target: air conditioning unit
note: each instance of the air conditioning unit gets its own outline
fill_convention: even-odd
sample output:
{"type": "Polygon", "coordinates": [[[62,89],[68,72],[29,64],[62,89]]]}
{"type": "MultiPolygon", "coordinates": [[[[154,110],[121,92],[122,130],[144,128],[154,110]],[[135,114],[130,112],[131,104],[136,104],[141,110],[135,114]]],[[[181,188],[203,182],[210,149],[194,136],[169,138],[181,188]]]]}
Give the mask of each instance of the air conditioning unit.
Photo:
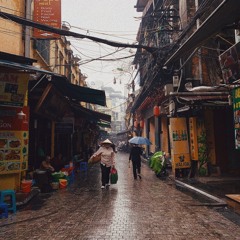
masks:
{"type": "Polygon", "coordinates": [[[200,79],[190,78],[186,78],[185,81],[185,83],[189,83],[189,81],[192,85],[190,86],[194,87],[197,87],[201,85],[201,80],[200,79]]]}
{"type": "Polygon", "coordinates": [[[173,79],[173,86],[174,88],[179,86],[179,78],[176,74],[176,77],[174,74],[173,79]]]}
{"type": "Polygon", "coordinates": [[[169,104],[169,112],[170,116],[174,116],[176,110],[176,106],[174,101],[170,101],[169,104]]]}
{"type": "Polygon", "coordinates": [[[173,92],[173,84],[166,84],[164,87],[164,92],[165,96],[167,96],[171,93],[169,92],[173,92]]]}

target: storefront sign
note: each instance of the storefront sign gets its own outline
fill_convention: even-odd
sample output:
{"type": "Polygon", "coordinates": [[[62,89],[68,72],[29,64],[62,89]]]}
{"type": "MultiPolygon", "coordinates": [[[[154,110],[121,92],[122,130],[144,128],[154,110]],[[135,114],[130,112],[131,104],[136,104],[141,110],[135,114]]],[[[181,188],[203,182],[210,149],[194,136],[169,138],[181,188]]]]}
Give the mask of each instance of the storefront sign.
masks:
{"type": "Polygon", "coordinates": [[[0,72],[0,106],[17,106],[15,107],[23,106],[27,91],[28,86],[29,74],[15,73],[0,72]]]}
{"type": "Polygon", "coordinates": [[[198,160],[198,149],[197,132],[197,121],[196,117],[193,117],[189,118],[189,127],[190,143],[190,147],[191,159],[194,160],[198,160]]]}
{"type": "Polygon", "coordinates": [[[20,108],[1,107],[0,110],[1,115],[0,124],[0,174],[18,172],[27,168],[28,156],[28,138],[29,140],[28,131],[28,116],[29,112],[28,107],[20,108]],[[16,111],[16,113],[21,110],[25,113],[25,117],[20,119],[16,115],[12,114],[16,111]],[[5,116],[2,115],[4,111],[9,114],[5,116]]]}
{"type": "MultiPolygon", "coordinates": [[[[34,21],[43,24],[47,25],[52,27],[61,29],[61,0],[34,0],[34,21]]],[[[60,35],[53,33],[34,28],[34,37],[43,39],[50,38],[60,38],[60,35]]]]}
{"type": "Polygon", "coordinates": [[[240,149],[240,87],[233,89],[232,95],[233,97],[233,105],[234,123],[235,141],[235,149],[240,149]]]}
{"type": "Polygon", "coordinates": [[[169,126],[170,132],[171,153],[171,154],[173,161],[173,168],[189,168],[190,166],[190,156],[189,151],[188,136],[187,131],[186,118],[170,118],[170,128],[169,126]]]}

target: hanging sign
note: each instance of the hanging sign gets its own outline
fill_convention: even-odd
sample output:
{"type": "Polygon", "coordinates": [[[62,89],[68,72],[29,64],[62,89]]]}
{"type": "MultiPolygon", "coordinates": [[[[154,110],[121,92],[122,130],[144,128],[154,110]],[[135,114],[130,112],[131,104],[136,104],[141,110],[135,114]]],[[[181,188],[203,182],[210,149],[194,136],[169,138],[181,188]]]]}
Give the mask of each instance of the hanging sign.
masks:
{"type": "MultiPolygon", "coordinates": [[[[34,21],[43,24],[47,25],[52,27],[61,29],[61,0],[34,0],[34,21]]],[[[46,39],[47,38],[60,38],[60,35],[35,28],[34,29],[33,36],[36,38],[46,39]]]]}

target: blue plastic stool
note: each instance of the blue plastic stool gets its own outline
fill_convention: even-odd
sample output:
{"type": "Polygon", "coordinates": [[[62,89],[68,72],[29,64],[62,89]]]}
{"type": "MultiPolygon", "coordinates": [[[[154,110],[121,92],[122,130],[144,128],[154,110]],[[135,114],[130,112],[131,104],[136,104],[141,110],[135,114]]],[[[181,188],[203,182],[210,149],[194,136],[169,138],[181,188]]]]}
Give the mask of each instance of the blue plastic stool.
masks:
{"type": "Polygon", "coordinates": [[[74,171],[76,170],[73,168],[69,176],[69,184],[73,183],[74,181],[75,175],[74,171]]]}
{"type": "Polygon", "coordinates": [[[79,169],[81,171],[87,172],[88,168],[88,163],[86,162],[80,162],[79,169]]]}
{"type": "Polygon", "coordinates": [[[3,217],[8,218],[8,205],[5,203],[0,203],[0,211],[1,211],[0,215],[0,219],[3,218],[3,217]]]}
{"type": "Polygon", "coordinates": [[[8,206],[8,211],[13,211],[13,213],[16,213],[16,198],[15,191],[13,190],[4,190],[0,191],[0,203],[6,203],[8,206]],[[5,198],[7,197],[10,197],[11,201],[10,205],[9,203],[8,205],[5,198]]]}

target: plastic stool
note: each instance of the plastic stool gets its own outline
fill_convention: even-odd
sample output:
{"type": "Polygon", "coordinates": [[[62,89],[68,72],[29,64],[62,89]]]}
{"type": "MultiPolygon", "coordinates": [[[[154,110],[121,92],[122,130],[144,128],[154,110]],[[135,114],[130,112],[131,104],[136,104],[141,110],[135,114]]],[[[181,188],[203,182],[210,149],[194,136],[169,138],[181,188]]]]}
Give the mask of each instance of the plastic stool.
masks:
{"type": "Polygon", "coordinates": [[[0,219],[4,217],[7,218],[8,218],[8,205],[5,203],[0,203],[0,208],[1,212],[0,215],[0,219]]]}
{"type": "Polygon", "coordinates": [[[69,184],[73,183],[74,182],[75,174],[74,172],[75,170],[73,167],[72,170],[69,175],[69,184]]]}
{"type": "Polygon", "coordinates": [[[87,172],[88,168],[88,163],[86,162],[80,162],[79,170],[82,171],[87,172]]]}
{"type": "Polygon", "coordinates": [[[5,197],[9,197],[11,198],[11,202],[12,203],[8,204],[8,211],[11,210],[9,211],[13,211],[13,213],[16,213],[16,198],[15,191],[13,190],[2,190],[4,191],[0,191],[0,203],[8,203],[5,201],[5,197]]]}

